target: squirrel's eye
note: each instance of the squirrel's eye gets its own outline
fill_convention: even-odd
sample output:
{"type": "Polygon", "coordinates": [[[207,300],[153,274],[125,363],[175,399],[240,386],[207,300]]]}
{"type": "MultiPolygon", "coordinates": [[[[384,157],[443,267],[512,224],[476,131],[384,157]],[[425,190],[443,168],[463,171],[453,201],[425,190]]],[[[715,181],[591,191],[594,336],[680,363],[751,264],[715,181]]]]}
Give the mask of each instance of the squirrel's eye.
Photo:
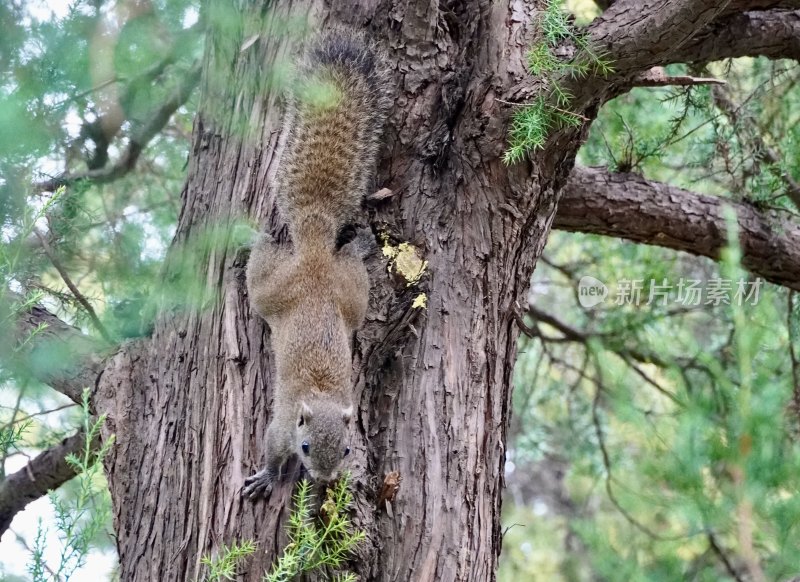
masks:
{"type": "Polygon", "coordinates": [[[298,422],[298,427],[303,426],[304,422],[304,417],[301,415],[298,422]]]}
{"type": "Polygon", "coordinates": [[[307,441],[303,441],[301,447],[304,454],[307,455],[309,454],[309,444],[307,441]]]}
{"type": "Polygon", "coordinates": [[[344,457],[348,456],[350,452],[350,446],[346,447],[344,453],[344,457]]]}

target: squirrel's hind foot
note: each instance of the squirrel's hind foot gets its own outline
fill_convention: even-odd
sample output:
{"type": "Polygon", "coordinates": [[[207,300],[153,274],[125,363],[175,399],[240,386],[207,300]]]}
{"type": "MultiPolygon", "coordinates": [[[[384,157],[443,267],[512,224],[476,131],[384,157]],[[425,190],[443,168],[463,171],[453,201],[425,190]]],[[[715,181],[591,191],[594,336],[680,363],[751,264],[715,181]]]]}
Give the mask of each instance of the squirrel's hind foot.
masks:
{"type": "Polygon", "coordinates": [[[253,501],[259,498],[269,496],[277,479],[277,472],[269,469],[264,469],[246,478],[244,482],[244,487],[242,491],[242,496],[246,497],[253,501]]]}
{"type": "Polygon", "coordinates": [[[370,228],[363,227],[352,230],[352,236],[344,244],[339,247],[339,253],[342,255],[355,257],[364,260],[379,248],[374,235],[370,228]]]}

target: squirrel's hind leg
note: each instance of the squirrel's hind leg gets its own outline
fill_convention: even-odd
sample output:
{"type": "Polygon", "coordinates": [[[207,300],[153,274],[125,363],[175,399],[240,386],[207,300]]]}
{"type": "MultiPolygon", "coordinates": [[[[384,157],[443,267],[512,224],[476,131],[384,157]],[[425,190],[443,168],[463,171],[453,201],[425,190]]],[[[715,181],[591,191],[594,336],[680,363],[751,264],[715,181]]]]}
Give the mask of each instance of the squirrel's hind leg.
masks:
{"type": "Polygon", "coordinates": [[[293,255],[289,247],[275,242],[269,234],[262,234],[254,244],[251,251],[247,266],[247,285],[251,306],[265,319],[272,315],[280,312],[286,302],[287,279],[291,271],[293,263],[293,255]]]}
{"type": "Polygon", "coordinates": [[[337,254],[337,272],[339,276],[340,283],[337,295],[337,300],[346,325],[350,330],[354,330],[361,326],[366,313],[369,294],[369,280],[363,260],[376,246],[371,231],[362,232],[358,233],[355,239],[343,246],[337,254]]]}

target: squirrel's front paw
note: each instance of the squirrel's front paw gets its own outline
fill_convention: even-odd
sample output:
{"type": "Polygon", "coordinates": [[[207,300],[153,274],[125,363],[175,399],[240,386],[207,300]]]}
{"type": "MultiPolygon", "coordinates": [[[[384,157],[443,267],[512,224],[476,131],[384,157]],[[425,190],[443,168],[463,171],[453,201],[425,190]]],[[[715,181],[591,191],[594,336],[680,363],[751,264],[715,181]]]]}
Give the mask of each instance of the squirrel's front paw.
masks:
{"type": "Polygon", "coordinates": [[[277,476],[275,471],[264,469],[245,479],[242,495],[253,501],[261,497],[267,497],[271,492],[277,476]]]}

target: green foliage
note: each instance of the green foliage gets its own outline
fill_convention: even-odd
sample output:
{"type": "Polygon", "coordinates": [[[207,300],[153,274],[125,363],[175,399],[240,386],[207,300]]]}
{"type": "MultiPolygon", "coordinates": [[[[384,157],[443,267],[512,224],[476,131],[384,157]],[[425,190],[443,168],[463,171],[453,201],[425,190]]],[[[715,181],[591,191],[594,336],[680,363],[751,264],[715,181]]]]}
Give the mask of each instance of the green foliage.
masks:
{"type": "Polygon", "coordinates": [[[28,566],[28,571],[34,581],[47,580],[47,567],[44,558],[46,529],[43,526],[41,518],[38,521],[37,531],[32,552],[31,560],[28,566]]]}
{"type": "Polygon", "coordinates": [[[563,66],[563,62],[553,54],[550,47],[547,43],[541,42],[533,47],[528,53],[528,67],[531,73],[537,76],[560,71],[563,66]]]}
{"type": "MultiPolygon", "coordinates": [[[[589,310],[580,306],[574,293],[581,274],[605,280],[614,295],[622,279],[712,279],[736,274],[735,257],[722,267],[671,252],[590,236],[553,233],[534,281],[535,305],[583,334],[584,340],[569,339],[553,326],[537,323],[541,336],[521,341],[508,454],[510,490],[504,506],[505,531],[500,580],[730,580],[722,555],[745,576],[749,551],[768,580],[786,580],[798,573],[798,413],[789,405],[800,381],[800,304],[797,295],[767,285],[757,306],[601,305],[589,310]]],[[[17,354],[46,329],[38,328],[21,344],[7,345],[13,315],[41,302],[90,335],[97,332],[38,243],[34,227],[49,238],[53,251],[116,341],[149,334],[158,313],[207,308],[218,300],[218,282],[199,276],[250,238],[249,228],[234,217],[222,225],[192,225],[192,235],[166,256],[176,230],[196,102],[190,99],[146,148],[133,172],[110,184],[78,181],[50,195],[32,186],[62,172],[79,173],[117,161],[133,132],[147,122],[199,54],[196,2],[154,0],[141,12],[101,35],[112,4],[77,0],[63,13],[47,16],[30,12],[48,3],[0,2],[0,237],[0,284],[18,294],[12,302],[0,301],[0,349],[17,354]],[[107,113],[114,94],[124,121],[105,150],[94,121],[107,113]],[[142,74],[163,67],[152,79],[142,74]]],[[[579,157],[584,165],[604,165],[711,194],[747,201],[790,217],[798,210],[787,195],[800,176],[800,79],[796,63],[744,58],[699,71],[681,64],[668,67],[667,74],[716,76],[727,80],[725,88],[637,89],[604,106],[579,157]]],[[[542,13],[540,41],[528,52],[528,70],[542,80],[542,95],[515,110],[506,162],[513,163],[544,144],[553,132],[585,122],[570,111],[569,80],[610,73],[611,64],[572,23],[559,0],[552,0],[542,13]]],[[[231,81],[233,55],[258,48],[262,33],[302,35],[308,28],[305,18],[287,22],[259,6],[245,18],[227,1],[208,2],[202,24],[224,40],[211,58],[205,123],[231,119],[226,108],[237,102],[238,119],[216,129],[253,140],[252,103],[238,101],[239,93],[258,95],[287,83],[288,65],[280,62],[247,80],[252,92],[231,81]]],[[[58,441],[81,423],[89,436],[100,427],[48,391],[5,363],[0,373],[0,457],[28,454],[58,441]]],[[[81,474],[54,497],[58,522],[39,526],[28,579],[49,578],[44,558],[47,527],[62,534],[60,576],[65,579],[103,539],[109,509],[97,461],[92,465],[86,450],[70,460],[81,474]]],[[[327,494],[321,519],[315,516],[310,489],[300,486],[291,519],[289,547],[266,579],[287,579],[311,568],[340,568],[363,532],[352,533],[346,514],[352,500],[341,484],[327,494]]],[[[243,540],[204,560],[210,577],[232,578],[254,545],[243,540]]],[[[53,348],[26,363],[38,367],[69,360],[67,352],[53,348]]],[[[333,579],[354,581],[349,571],[333,579]]]]}
{"type": "MultiPolygon", "coordinates": [[[[588,164],[602,163],[619,172],[661,170],[681,160],[686,166],[687,173],[701,163],[700,153],[705,156],[708,151],[707,147],[699,145],[714,142],[711,91],[706,85],[675,90],[666,88],[634,89],[624,97],[613,102],[614,106],[602,109],[582,153],[588,164]]],[[[688,73],[683,66],[671,66],[666,69],[669,74],[680,75],[688,73]]],[[[652,176],[665,179],[662,174],[652,176]]]]}
{"type": "MultiPolygon", "coordinates": [[[[508,479],[511,503],[504,504],[504,522],[511,527],[505,536],[498,579],[567,580],[734,580],[726,561],[744,578],[789,579],[800,571],[796,549],[798,542],[800,450],[796,436],[800,422],[795,396],[800,385],[800,317],[795,294],[765,284],[757,304],[681,306],[673,289],[667,304],[649,303],[615,305],[621,280],[700,280],[705,287],[715,278],[753,278],[738,270],[737,248],[721,265],[664,250],[594,236],[553,233],[534,277],[535,306],[583,335],[583,339],[566,339],[558,329],[538,322],[539,337],[523,340],[516,373],[510,459],[514,469],[508,479]],[[607,283],[610,299],[592,308],[581,307],[577,295],[578,281],[586,274],[607,283]],[[526,500],[525,486],[531,479],[539,496],[526,500]],[[552,484],[536,475],[564,475],[552,484]]],[[[683,65],[668,66],[666,74],[716,76],[729,82],[723,87],[636,89],[603,107],[579,156],[582,165],[608,165],[612,170],[642,172],[646,177],[733,199],[747,199],[791,217],[790,184],[799,177],[796,125],[800,115],[797,65],[749,58],[696,72],[683,65]],[[769,148],[773,162],[763,156],[769,148]]]]}
{"type": "Polygon", "coordinates": [[[800,144],[797,127],[800,120],[800,87],[797,83],[797,64],[763,59],[743,59],[724,66],[715,63],[703,71],[694,71],[683,65],[672,65],[666,68],[669,75],[699,74],[724,78],[727,86],[636,89],[604,106],[592,126],[581,156],[585,165],[606,165],[617,171],[634,171],[652,178],[707,193],[749,199],[760,208],[794,209],[788,196],[791,180],[800,180],[800,144]]]}
{"type": "Polygon", "coordinates": [[[28,206],[22,208],[15,225],[6,225],[8,229],[4,236],[10,244],[0,245],[0,282],[5,287],[12,283],[19,275],[21,263],[24,259],[24,247],[20,244],[13,244],[13,241],[24,241],[33,235],[37,223],[47,216],[48,212],[56,205],[66,192],[63,187],[57,189],[55,193],[38,209],[28,206]]]}
{"type": "Polygon", "coordinates": [[[219,552],[218,556],[214,557],[205,556],[201,558],[201,563],[205,565],[208,569],[208,575],[203,579],[207,582],[218,582],[222,580],[234,580],[242,562],[256,551],[256,543],[251,540],[244,540],[238,543],[234,543],[230,546],[222,545],[219,552]]]}
{"type": "MultiPolygon", "coordinates": [[[[203,278],[198,277],[216,257],[226,253],[234,254],[237,250],[247,246],[253,240],[256,231],[249,223],[242,220],[234,220],[227,224],[214,225],[208,224],[198,228],[194,234],[185,241],[176,242],[169,257],[164,261],[155,261],[147,267],[147,273],[140,276],[139,283],[143,288],[131,289],[127,296],[109,295],[110,308],[103,313],[104,324],[117,340],[150,335],[158,313],[175,313],[183,311],[209,309],[219,298],[219,287],[203,278]]],[[[109,287],[121,281],[112,277],[107,280],[109,287]]],[[[136,240],[143,240],[141,233],[136,240]]]]}
{"type": "Polygon", "coordinates": [[[0,456],[5,459],[12,449],[19,451],[19,443],[22,441],[23,435],[32,425],[32,420],[28,419],[20,422],[11,422],[0,427],[0,456]]]}
{"type": "MultiPolygon", "coordinates": [[[[522,523],[507,534],[500,580],[538,571],[554,573],[538,579],[557,580],[623,579],[628,580],[729,579],[709,540],[734,562],[753,551],[770,581],[784,579],[800,569],[796,548],[800,507],[793,492],[800,488],[800,445],[789,434],[796,421],[788,416],[792,394],[789,336],[779,323],[786,318],[784,290],[766,287],[757,304],[681,307],[677,304],[613,306],[614,282],[626,279],[696,278],[708,281],[718,276],[735,279],[745,275],[737,269],[735,256],[720,267],[677,258],[664,251],[592,237],[553,236],[548,262],[559,267],[542,267],[535,278],[552,291],[537,297],[536,306],[586,334],[585,339],[542,341],[560,337],[559,330],[539,323],[540,339],[523,341],[515,384],[516,431],[510,453],[517,470],[553,473],[556,466],[564,475],[558,504],[550,503],[545,485],[543,513],[531,515],[527,506],[506,506],[506,524],[522,523]],[[583,274],[594,276],[611,287],[611,299],[591,309],[581,308],[572,292],[583,274]],[[561,269],[570,264],[583,265],[576,271],[561,269]],[[752,531],[752,543],[742,531],[752,531]]],[[[508,478],[513,493],[515,478],[508,478]]]]}
{"type": "MultiPolygon", "coordinates": [[[[0,117],[4,130],[0,139],[0,225],[4,244],[0,245],[0,282],[22,294],[36,292],[69,315],[68,319],[81,326],[89,322],[83,307],[68,290],[37,243],[34,228],[47,238],[54,254],[101,317],[107,308],[151,291],[175,225],[194,108],[191,101],[173,115],[166,131],[149,144],[141,167],[108,186],[79,181],[52,194],[40,192],[31,185],[60,173],[77,174],[110,166],[121,156],[131,135],[148,123],[177,85],[201,49],[199,28],[186,25],[197,12],[196,2],[156,0],[142,10],[110,17],[107,3],[77,1],[48,15],[47,3],[12,3],[0,9],[4,33],[0,43],[0,69],[4,74],[0,89],[0,117]]],[[[130,325],[120,324],[119,336],[126,337],[133,333],[130,325]]]]}
{"type": "Polygon", "coordinates": [[[523,106],[513,115],[509,137],[509,147],[504,156],[504,163],[511,164],[520,161],[528,151],[544,147],[547,138],[554,129],[565,127],[577,127],[581,125],[583,119],[578,115],[551,105],[545,97],[539,97],[531,104],[523,106]]]}
{"type": "MultiPolygon", "coordinates": [[[[320,509],[320,519],[313,516],[313,498],[310,481],[303,480],[298,487],[294,501],[295,508],[289,518],[288,529],[289,543],[278,561],[264,578],[264,582],[287,582],[294,579],[299,574],[325,568],[341,569],[350,553],[365,537],[365,533],[360,530],[354,532],[348,514],[353,502],[352,494],[349,489],[350,474],[346,473],[333,488],[327,488],[326,498],[320,509]]],[[[335,580],[350,582],[356,579],[352,573],[338,573],[335,580]]]]}
{"type": "Polygon", "coordinates": [[[90,388],[83,391],[82,404],[83,431],[84,443],[79,455],[69,454],[65,459],[76,474],[74,498],[67,499],[52,491],[49,496],[55,513],[55,526],[60,538],[61,546],[57,567],[47,569],[44,558],[46,528],[40,522],[28,569],[34,582],[69,580],[82,565],[97,536],[107,530],[110,519],[110,501],[103,477],[102,461],[114,443],[113,435],[97,447],[101,428],[107,417],[103,415],[93,422],[89,408],[90,388]]]}
{"type": "MultiPolygon", "coordinates": [[[[6,297],[9,289],[22,288],[25,294],[12,296],[10,300],[0,302],[0,351],[5,352],[8,360],[13,360],[28,347],[31,342],[45,329],[45,325],[41,324],[29,332],[26,338],[9,345],[8,341],[12,336],[12,330],[18,316],[42,301],[45,293],[35,289],[26,289],[20,284],[24,280],[27,255],[24,242],[33,236],[37,225],[58,202],[64,194],[64,189],[60,188],[39,208],[23,207],[20,212],[18,221],[12,225],[7,225],[4,233],[8,243],[0,245],[0,299],[6,297]]],[[[0,445],[0,452],[4,459],[8,449],[4,446],[0,445]]],[[[0,382],[8,372],[0,369],[0,382]]],[[[0,443],[4,440],[0,436],[0,443]]]]}
{"type": "Polygon", "coordinates": [[[543,148],[548,137],[555,130],[568,127],[579,127],[586,120],[579,115],[568,110],[573,96],[561,85],[564,77],[582,78],[591,73],[606,76],[614,70],[606,58],[593,49],[586,33],[576,31],[570,22],[562,0],[549,0],[539,22],[543,40],[532,47],[527,56],[529,69],[532,74],[543,78],[548,88],[546,95],[537,97],[533,103],[521,106],[513,115],[509,135],[509,146],[504,155],[503,162],[509,165],[521,161],[528,152],[543,148]],[[571,60],[563,60],[553,52],[553,48],[563,42],[572,42],[577,52],[571,60]]]}
{"type": "MultiPolygon", "coordinates": [[[[106,171],[122,159],[133,140],[146,127],[161,120],[163,106],[200,57],[206,25],[197,0],[155,0],[129,10],[110,2],[77,0],[69,3],[0,2],[0,73],[0,265],[0,462],[14,456],[31,456],[57,443],[84,422],[62,397],[33,378],[44,372],[70,370],[76,362],[65,342],[51,339],[42,325],[21,342],[12,328],[18,314],[40,304],[89,336],[100,334],[83,304],[66,284],[64,273],[96,313],[112,344],[151,333],[158,313],[207,308],[217,297],[217,282],[198,275],[203,269],[250,236],[235,218],[225,225],[196,225],[190,238],[176,246],[176,255],[166,262],[167,250],[175,234],[197,99],[190,96],[142,151],[134,168],[111,182],[89,179],[75,180],[53,192],[39,185],[61,175],[78,176],[106,171]]],[[[40,557],[56,531],[63,537],[64,569],[74,570],[84,549],[104,549],[111,545],[100,529],[92,539],[92,513],[100,523],[108,514],[102,494],[87,502],[89,482],[82,478],[66,483],[53,500],[59,523],[44,523],[39,538],[40,557]]],[[[19,544],[35,547],[33,536],[20,535],[19,544]]],[[[94,476],[95,488],[103,487],[100,474],[94,476]]],[[[46,548],[49,561],[54,548],[46,548]]]]}
{"type": "Polygon", "coordinates": [[[540,27],[543,35],[548,45],[555,46],[561,41],[572,37],[573,33],[573,29],[570,23],[568,14],[564,8],[564,0],[548,0],[545,7],[543,14],[540,20],[540,27]]]}

